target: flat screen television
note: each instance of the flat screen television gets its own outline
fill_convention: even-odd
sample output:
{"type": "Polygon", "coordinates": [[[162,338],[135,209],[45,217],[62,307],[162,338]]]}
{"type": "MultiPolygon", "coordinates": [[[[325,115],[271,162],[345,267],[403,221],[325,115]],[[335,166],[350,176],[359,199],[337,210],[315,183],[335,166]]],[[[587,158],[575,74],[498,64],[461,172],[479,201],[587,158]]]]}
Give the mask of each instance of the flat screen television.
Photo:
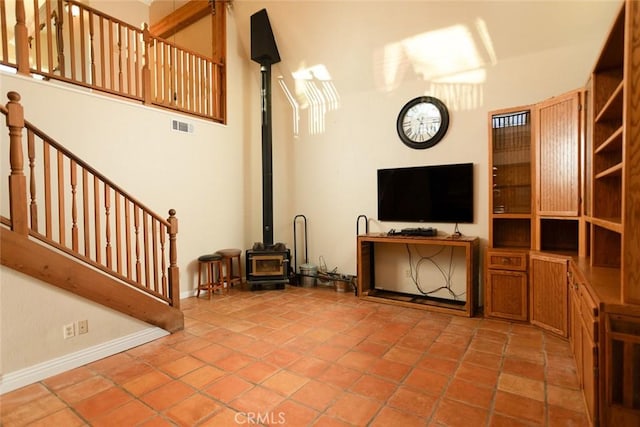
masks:
{"type": "Polygon", "coordinates": [[[407,222],[460,223],[472,223],[474,219],[473,163],[440,165],[386,169],[378,169],[377,174],[378,208],[378,221],[407,222]]]}

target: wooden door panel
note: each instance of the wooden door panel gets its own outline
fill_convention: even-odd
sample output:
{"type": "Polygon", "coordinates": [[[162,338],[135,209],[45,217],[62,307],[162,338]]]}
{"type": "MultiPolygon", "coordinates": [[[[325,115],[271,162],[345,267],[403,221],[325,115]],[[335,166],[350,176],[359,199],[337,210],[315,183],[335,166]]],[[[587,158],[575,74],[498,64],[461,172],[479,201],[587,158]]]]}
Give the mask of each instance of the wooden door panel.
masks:
{"type": "Polygon", "coordinates": [[[530,263],[530,313],[531,323],[566,337],[568,333],[568,292],[567,277],[568,259],[561,257],[547,256],[531,254],[530,263]]]}
{"type": "Polygon", "coordinates": [[[581,125],[580,115],[581,91],[575,91],[539,104],[538,109],[538,124],[537,163],[538,211],[540,215],[572,216],[579,216],[580,189],[580,161],[581,125]]]}

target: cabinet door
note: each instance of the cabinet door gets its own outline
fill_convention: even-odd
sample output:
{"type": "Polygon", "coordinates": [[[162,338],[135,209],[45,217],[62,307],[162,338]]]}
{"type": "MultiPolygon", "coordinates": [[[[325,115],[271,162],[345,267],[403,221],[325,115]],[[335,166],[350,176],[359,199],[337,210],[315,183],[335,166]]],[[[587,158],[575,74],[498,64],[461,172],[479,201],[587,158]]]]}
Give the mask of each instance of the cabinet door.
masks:
{"type": "Polygon", "coordinates": [[[536,149],[536,163],[538,214],[542,215],[565,216],[579,216],[580,190],[580,146],[582,137],[580,114],[580,109],[583,91],[580,89],[538,104],[537,140],[536,149]]]}
{"type": "Polygon", "coordinates": [[[530,257],[530,311],[531,323],[566,337],[568,333],[568,304],[567,281],[568,259],[560,256],[550,256],[532,253],[530,257]]]}
{"type": "Polygon", "coordinates": [[[530,249],[533,236],[532,220],[533,206],[533,139],[532,135],[534,115],[530,105],[523,107],[494,111],[489,114],[489,181],[490,185],[489,204],[490,225],[489,232],[490,246],[498,248],[515,248],[530,249]]]}
{"type": "Polygon", "coordinates": [[[488,269],[485,294],[485,314],[490,317],[494,317],[506,319],[527,321],[528,316],[527,309],[527,276],[526,272],[520,271],[496,270],[488,269]]]}
{"type": "Polygon", "coordinates": [[[570,300],[569,308],[570,316],[570,329],[569,338],[572,351],[575,359],[578,377],[581,388],[583,383],[582,379],[583,371],[582,365],[583,361],[582,353],[583,349],[582,344],[582,325],[580,307],[579,288],[570,282],[570,290],[569,288],[570,300]]]}
{"type": "Polygon", "coordinates": [[[590,326],[582,323],[581,343],[582,347],[581,364],[579,368],[581,372],[581,384],[587,408],[587,412],[592,423],[596,421],[597,411],[598,375],[598,349],[588,330],[590,326]]]}

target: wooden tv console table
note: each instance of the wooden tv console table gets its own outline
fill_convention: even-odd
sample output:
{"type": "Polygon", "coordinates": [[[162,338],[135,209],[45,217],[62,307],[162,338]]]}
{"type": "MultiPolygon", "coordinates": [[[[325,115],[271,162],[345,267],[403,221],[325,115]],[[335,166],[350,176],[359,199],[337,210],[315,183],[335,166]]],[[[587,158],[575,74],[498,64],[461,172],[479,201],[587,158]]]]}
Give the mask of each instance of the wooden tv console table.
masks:
{"type": "Polygon", "coordinates": [[[361,298],[373,301],[399,305],[416,308],[447,313],[460,316],[473,317],[478,304],[479,262],[479,238],[466,236],[454,237],[436,236],[432,237],[389,235],[385,233],[369,234],[357,236],[357,272],[358,294],[361,298]],[[433,300],[421,298],[419,302],[414,302],[401,298],[397,298],[375,295],[375,243],[406,245],[424,245],[464,247],[466,255],[466,290],[467,300],[462,305],[460,301],[449,303],[441,299],[433,300]]]}

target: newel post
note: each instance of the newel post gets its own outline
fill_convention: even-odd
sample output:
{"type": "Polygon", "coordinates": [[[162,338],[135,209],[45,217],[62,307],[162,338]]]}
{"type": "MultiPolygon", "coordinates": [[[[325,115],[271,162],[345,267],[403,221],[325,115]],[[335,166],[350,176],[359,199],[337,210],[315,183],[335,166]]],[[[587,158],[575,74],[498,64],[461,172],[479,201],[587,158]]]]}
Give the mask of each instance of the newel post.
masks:
{"type": "Polygon", "coordinates": [[[23,107],[19,102],[21,98],[17,92],[12,91],[8,93],[9,101],[6,106],[8,111],[6,118],[6,124],[9,129],[9,137],[10,145],[9,154],[10,164],[9,189],[10,211],[11,222],[13,231],[26,236],[28,232],[26,178],[24,172],[24,159],[22,145],[22,130],[25,124],[23,107]]]}
{"type": "Polygon", "coordinates": [[[14,29],[15,35],[16,50],[17,70],[18,74],[30,74],[29,61],[29,49],[28,30],[26,24],[26,15],[24,3],[24,0],[16,0],[15,6],[16,22],[14,29]]]}
{"type": "Polygon", "coordinates": [[[177,265],[177,242],[176,237],[178,230],[178,220],[175,216],[176,212],[173,208],[169,212],[169,216],[168,221],[170,225],[169,232],[169,269],[168,273],[169,281],[169,290],[172,303],[172,306],[179,309],[180,305],[179,267],[177,265]]]}
{"type": "Polygon", "coordinates": [[[147,23],[145,22],[143,32],[143,42],[145,47],[144,52],[144,63],[142,71],[142,91],[143,101],[145,105],[151,104],[152,99],[151,86],[150,59],[149,50],[151,47],[151,38],[147,23]]]}

